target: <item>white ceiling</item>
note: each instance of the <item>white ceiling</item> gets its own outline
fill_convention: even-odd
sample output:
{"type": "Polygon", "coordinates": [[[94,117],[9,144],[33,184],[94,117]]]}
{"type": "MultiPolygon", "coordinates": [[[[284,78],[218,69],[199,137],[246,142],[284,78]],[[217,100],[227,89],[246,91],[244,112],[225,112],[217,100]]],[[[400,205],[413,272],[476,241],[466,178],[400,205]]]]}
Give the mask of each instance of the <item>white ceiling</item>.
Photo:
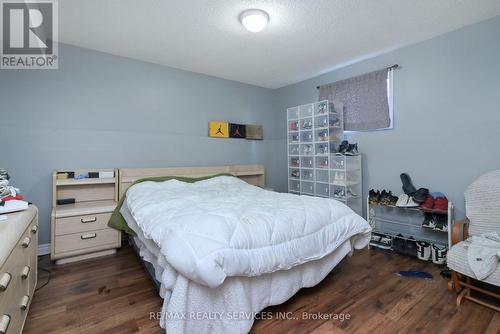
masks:
{"type": "Polygon", "coordinates": [[[500,15],[500,0],[204,0],[59,0],[60,22],[60,41],[66,43],[123,56],[270,88],[277,88],[309,78],[358,59],[430,38],[467,25],[500,15]],[[269,26],[261,33],[251,33],[245,30],[238,21],[239,14],[247,8],[258,8],[270,13],[269,26]]]}

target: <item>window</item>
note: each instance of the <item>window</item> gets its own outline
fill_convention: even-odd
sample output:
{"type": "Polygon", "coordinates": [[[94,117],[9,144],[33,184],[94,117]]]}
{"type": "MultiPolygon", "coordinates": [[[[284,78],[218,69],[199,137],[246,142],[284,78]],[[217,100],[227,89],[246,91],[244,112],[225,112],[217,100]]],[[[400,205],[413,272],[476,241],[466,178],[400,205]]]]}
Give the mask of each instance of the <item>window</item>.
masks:
{"type": "Polygon", "coordinates": [[[361,131],[393,129],[393,69],[386,69],[376,71],[336,82],[325,85],[319,87],[319,100],[325,100],[342,102],[344,105],[344,129],[347,131],[361,131]]]}

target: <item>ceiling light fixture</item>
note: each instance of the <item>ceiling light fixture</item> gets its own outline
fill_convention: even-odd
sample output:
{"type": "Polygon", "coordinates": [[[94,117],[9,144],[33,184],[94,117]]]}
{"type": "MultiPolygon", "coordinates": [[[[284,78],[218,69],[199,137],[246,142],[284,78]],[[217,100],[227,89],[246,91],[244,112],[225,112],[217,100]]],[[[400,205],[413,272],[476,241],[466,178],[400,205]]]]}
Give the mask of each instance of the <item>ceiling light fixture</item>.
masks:
{"type": "Polygon", "coordinates": [[[259,32],[263,30],[266,26],[269,20],[269,15],[265,11],[257,9],[250,9],[241,13],[240,20],[242,24],[248,31],[253,32],[259,32]]]}

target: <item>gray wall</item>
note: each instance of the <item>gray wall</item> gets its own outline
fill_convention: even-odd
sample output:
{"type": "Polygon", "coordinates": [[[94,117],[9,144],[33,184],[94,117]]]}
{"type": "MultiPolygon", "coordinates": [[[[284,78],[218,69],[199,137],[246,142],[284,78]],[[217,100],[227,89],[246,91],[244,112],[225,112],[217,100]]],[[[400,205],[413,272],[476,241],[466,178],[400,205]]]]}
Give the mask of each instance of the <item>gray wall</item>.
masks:
{"type": "MultiPolygon", "coordinates": [[[[428,187],[432,190],[445,192],[457,207],[456,217],[464,216],[463,191],[475,178],[488,171],[500,168],[500,111],[499,107],[500,87],[500,17],[493,19],[417,44],[394,51],[275,91],[276,96],[275,105],[280,118],[278,123],[285,124],[285,108],[317,100],[319,96],[315,86],[354,76],[397,63],[403,67],[394,74],[394,97],[395,129],[386,131],[352,133],[352,140],[358,142],[364,158],[364,193],[373,188],[385,188],[399,194],[401,190],[400,172],[409,172],[417,187],[428,187]]],[[[285,125],[277,129],[282,139],[279,154],[283,172],[286,168],[285,125]]],[[[286,173],[282,172],[278,180],[273,180],[281,191],[287,188],[286,173]]]]}
{"type": "Polygon", "coordinates": [[[269,173],[268,182],[273,187],[273,167],[264,147],[273,146],[277,119],[270,116],[274,113],[272,90],[128,59],[66,45],[60,45],[60,70],[5,70],[0,72],[0,165],[11,173],[13,183],[20,188],[27,198],[39,206],[41,230],[39,243],[50,242],[51,174],[55,168],[104,167],[184,166],[264,163],[269,173]],[[254,141],[235,139],[212,139],[207,137],[208,120],[226,120],[236,122],[264,124],[265,141],[254,141]]]}
{"type": "Polygon", "coordinates": [[[287,107],[318,100],[316,86],[371,71],[396,62],[403,67],[395,73],[395,129],[387,131],[354,133],[351,138],[359,143],[364,156],[364,194],[371,188],[386,188],[400,193],[399,175],[403,170],[411,174],[416,185],[445,192],[458,205],[457,216],[463,216],[463,192],[467,185],[484,172],[500,168],[500,114],[497,101],[500,90],[500,17],[431,40],[397,50],[275,91],[65,45],[60,46],[60,69],[55,71],[0,71],[0,166],[10,171],[14,182],[30,200],[39,206],[41,227],[40,244],[50,241],[51,173],[55,168],[173,166],[263,163],[267,170],[267,184],[279,191],[287,190],[286,162],[285,111],[287,107]],[[207,121],[217,119],[239,122],[264,124],[265,141],[211,139],[207,137],[207,121]]]}

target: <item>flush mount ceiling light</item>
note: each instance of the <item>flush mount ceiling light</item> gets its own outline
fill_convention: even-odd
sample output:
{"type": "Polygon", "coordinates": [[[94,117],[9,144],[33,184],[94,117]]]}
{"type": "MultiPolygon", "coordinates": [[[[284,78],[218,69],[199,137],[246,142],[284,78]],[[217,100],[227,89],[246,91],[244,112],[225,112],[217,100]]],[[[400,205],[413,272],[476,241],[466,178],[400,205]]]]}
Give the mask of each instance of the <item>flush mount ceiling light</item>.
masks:
{"type": "Polygon", "coordinates": [[[269,20],[269,15],[265,11],[257,9],[250,9],[241,13],[240,20],[242,24],[248,31],[253,32],[259,32],[263,30],[266,26],[269,20]]]}

